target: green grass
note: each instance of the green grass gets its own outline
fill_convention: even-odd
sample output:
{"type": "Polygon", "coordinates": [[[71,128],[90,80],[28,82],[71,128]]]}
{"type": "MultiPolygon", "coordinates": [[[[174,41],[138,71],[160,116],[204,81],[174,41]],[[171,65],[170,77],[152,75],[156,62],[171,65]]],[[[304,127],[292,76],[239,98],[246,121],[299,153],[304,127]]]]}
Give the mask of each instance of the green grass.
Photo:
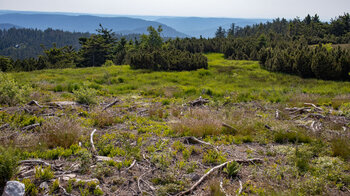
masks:
{"type": "Polygon", "coordinates": [[[88,68],[52,70],[44,70],[29,72],[12,73],[13,77],[21,83],[28,83],[35,87],[45,91],[54,91],[58,84],[62,87],[63,91],[71,91],[72,83],[77,88],[85,86],[99,90],[99,94],[106,95],[136,94],[140,93],[144,95],[183,98],[196,97],[201,95],[222,98],[226,97],[226,100],[233,102],[244,102],[256,100],[265,100],[268,102],[290,102],[295,104],[308,101],[323,104],[330,104],[336,96],[350,93],[349,82],[327,81],[312,79],[303,79],[297,76],[293,76],[280,73],[272,73],[260,68],[259,63],[255,61],[249,61],[225,60],[222,54],[213,53],[207,55],[209,63],[209,69],[205,70],[174,72],[153,72],[146,70],[132,70],[129,65],[88,68]],[[311,98],[303,96],[306,94],[312,94],[311,98]],[[123,78],[122,83],[120,79],[123,78]]]}

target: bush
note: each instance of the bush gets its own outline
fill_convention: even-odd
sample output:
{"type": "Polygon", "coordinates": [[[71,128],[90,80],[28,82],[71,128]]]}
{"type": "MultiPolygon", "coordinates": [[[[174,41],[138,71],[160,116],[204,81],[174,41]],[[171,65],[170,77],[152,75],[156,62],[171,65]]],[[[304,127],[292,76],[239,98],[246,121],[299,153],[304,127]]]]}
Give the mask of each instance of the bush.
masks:
{"type": "Polygon", "coordinates": [[[0,193],[2,193],[3,189],[6,184],[6,182],[12,178],[16,172],[17,170],[17,166],[19,158],[17,153],[16,150],[15,150],[11,148],[6,148],[0,147],[0,193]]]}
{"type": "Polygon", "coordinates": [[[7,74],[0,72],[0,104],[6,104],[12,106],[21,103],[23,103],[28,100],[28,98],[31,92],[31,88],[25,85],[26,86],[21,86],[11,77],[7,74]]]}
{"type": "Polygon", "coordinates": [[[81,104],[83,104],[92,105],[97,103],[96,97],[97,95],[97,91],[95,89],[89,88],[84,87],[77,90],[73,90],[73,92],[75,96],[77,102],[81,104]]]}

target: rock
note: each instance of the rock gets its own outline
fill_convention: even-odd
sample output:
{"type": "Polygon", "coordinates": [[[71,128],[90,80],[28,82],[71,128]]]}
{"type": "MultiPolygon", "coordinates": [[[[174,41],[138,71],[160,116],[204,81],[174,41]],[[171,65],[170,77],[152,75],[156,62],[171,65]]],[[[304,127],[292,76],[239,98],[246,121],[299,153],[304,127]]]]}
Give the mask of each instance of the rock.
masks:
{"type": "Polygon", "coordinates": [[[39,188],[44,189],[45,189],[45,190],[49,188],[48,183],[46,182],[44,182],[40,184],[39,188]]]}
{"type": "Polygon", "coordinates": [[[23,183],[16,181],[8,181],[5,186],[4,191],[2,195],[3,196],[23,196],[25,193],[25,185],[23,183]]]}

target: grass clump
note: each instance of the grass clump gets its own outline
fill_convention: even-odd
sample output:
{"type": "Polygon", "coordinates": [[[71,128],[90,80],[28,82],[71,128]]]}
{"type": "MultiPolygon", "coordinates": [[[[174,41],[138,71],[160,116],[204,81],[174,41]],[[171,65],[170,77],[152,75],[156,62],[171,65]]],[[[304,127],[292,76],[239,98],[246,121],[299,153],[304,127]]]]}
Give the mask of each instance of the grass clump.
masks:
{"type": "Polygon", "coordinates": [[[51,119],[47,121],[44,122],[40,129],[41,134],[41,142],[47,145],[47,147],[51,148],[58,147],[68,148],[72,145],[78,143],[80,137],[81,137],[82,133],[80,125],[75,120],[68,118],[63,118],[59,119],[51,119]]]}
{"type": "Polygon", "coordinates": [[[31,88],[26,85],[23,86],[18,84],[14,79],[7,74],[0,72],[0,104],[4,104],[12,106],[21,103],[25,103],[23,102],[28,101],[29,96],[31,92],[31,88]]]}
{"type": "Polygon", "coordinates": [[[194,109],[191,111],[177,122],[173,123],[172,125],[172,129],[176,132],[182,135],[190,135],[200,137],[204,137],[208,135],[218,135],[223,132],[222,126],[222,122],[215,113],[212,112],[208,110],[202,109],[194,109]]]}
{"type": "Polygon", "coordinates": [[[230,177],[228,178],[233,178],[237,176],[239,171],[240,171],[241,166],[240,165],[240,164],[235,161],[231,161],[233,162],[229,162],[226,166],[223,171],[230,177]]]}
{"type": "Polygon", "coordinates": [[[19,160],[18,154],[16,150],[12,148],[4,148],[0,146],[0,193],[2,193],[3,189],[4,185],[5,186],[7,181],[11,179],[13,177],[17,171],[18,160],[19,160]]]}
{"type": "Polygon", "coordinates": [[[81,104],[93,105],[97,103],[97,98],[96,100],[97,94],[97,90],[96,90],[92,88],[88,88],[84,87],[85,88],[80,88],[77,90],[73,90],[73,93],[75,96],[76,101],[81,104]]]}
{"type": "Polygon", "coordinates": [[[213,149],[208,150],[205,154],[204,152],[203,160],[203,163],[208,164],[220,164],[225,162],[226,160],[226,156],[220,152],[217,151],[213,149]]]}
{"type": "Polygon", "coordinates": [[[312,140],[310,136],[308,136],[302,132],[298,131],[285,131],[279,130],[281,131],[276,132],[274,136],[274,141],[281,144],[290,142],[291,143],[310,143],[312,140]]]}
{"type": "Polygon", "coordinates": [[[331,142],[333,156],[337,156],[341,157],[346,160],[349,160],[350,158],[350,143],[349,139],[343,138],[334,138],[331,142]]]}

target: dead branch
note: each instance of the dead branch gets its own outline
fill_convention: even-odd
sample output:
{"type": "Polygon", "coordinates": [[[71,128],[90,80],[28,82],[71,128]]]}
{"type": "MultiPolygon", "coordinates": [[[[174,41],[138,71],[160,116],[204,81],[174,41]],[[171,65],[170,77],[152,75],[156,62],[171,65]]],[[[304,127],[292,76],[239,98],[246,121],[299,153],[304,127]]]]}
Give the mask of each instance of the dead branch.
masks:
{"type": "Polygon", "coordinates": [[[279,110],[277,109],[275,113],[275,118],[278,119],[279,119],[279,110]]]}
{"type": "Polygon", "coordinates": [[[229,193],[228,195],[223,186],[223,180],[221,180],[220,183],[220,188],[221,192],[222,192],[226,195],[224,196],[229,196],[229,193]]]}
{"type": "Polygon", "coordinates": [[[209,99],[204,99],[200,96],[198,99],[188,102],[189,105],[193,107],[195,106],[199,106],[203,105],[207,103],[209,103],[209,99]]]}
{"type": "Polygon", "coordinates": [[[0,126],[0,130],[4,129],[9,127],[9,124],[7,123],[5,124],[4,124],[0,126]]]}
{"type": "Polygon", "coordinates": [[[122,172],[125,172],[129,170],[136,164],[136,160],[134,160],[132,164],[127,168],[125,168],[127,169],[122,172]]]}
{"type": "Polygon", "coordinates": [[[308,118],[313,117],[319,119],[323,118],[321,119],[327,118],[323,115],[318,113],[311,113],[307,115],[305,115],[307,116],[302,119],[304,120],[308,118]]]}
{"type": "Polygon", "coordinates": [[[206,145],[213,146],[213,145],[207,142],[202,141],[196,138],[197,137],[190,136],[192,137],[186,137],[184,141],[185,142],[187,142],[191,144],[196,144],[198,143],[206,145]]]}
{"type": "Polygon", "coordinates": [[[50,166],[52,168],[57,170],[58,168],[53,165],[50,165],[52,164],[46,162],[39,159],[28,159],[30,160],[25,160],[19,161],[20,166],[22,164],[37,165],[50,166]]]}
{"type": "Polygon", "coordinates": [[[18,133],[19,132],[14,132],[16,133],[13,133],[7,136],[1,137],[0,136],[0,141],[2,141],[10,139],[14,139],[15,137],[18,133]]]}
{"type": "Polygon", "coordinates": [[[260,159],[256,159],[258,158],[254,159],[249,159],[245,160],[237,159],[228,161],[220,165],[216,166],[211,169],[200,178],[191,188],[176,195],[179,196],[185,195],[192,192],[198,185],[202,183],[202,181],[206,178],[212,173],[217,170],[222,168],[228,164],[229,163],[235,161],[238,163],[244,164],[245,163],[260,163],[264,162],[260,159]]]}
{"type": "Polygon", "coordinates": [[[284,109],[288,111],[292,114],[299,113],[301,114],[302,113],[306,113],[311,112],[311,108],[309,107],[297,108],[299,107],[295,107],[291,108],[286,108],[284,109]]]}
{"type": "Polygon", "coordinates": [[[31,125],[26,126],[21,129],[22,131],[26,131],[31,130],[41,125],[40,123],[36,123],[31,125]]]}
{"type": "Polygon", "coordinates": [[[239,180],[239,183],[240,187],[238,193],[239,196],[242,192],[243,188],[241,180],[239,180]]]}
{"type": "Polygon", "coordinates": [[[232,130],[236,132],[236,129],[229,125],[225,123],[222,123],[222,126],[228,128],[230,130],[232,130]]]}
{"type": "Polygon", "coordinates": [[[98,154],[97,153],[96,148],[95,148],[93,140],[93,137],[94,133],[98,130],[94,129],[91,134],[90,136],[90,140],[93,152],[94,153],[98,154]]]}
{"type": "Polygon", "coordinates": [[[151,194],[147,192],[142,190],[140,184],[141,179],[143,182],[142,177],[144,176],[148,173],[149,173],[155,170],[156,169],[151,169],[153,170],[150,170],[142,174],[137,180],[137,182],[138,188],[141,193],[142,196],[144,192],[148,193],[148,194],[153,195],[151,194]]]}
{"type": "MultiPolygon", "coordinates": [[[[64,192],[62,193],[66,196],[74,196],[74,195],[67,192],[65,188],[61,185],[59,185],[59,188],[64,192]]],[[[60,180],[60,179],[59,178],[59,180],[60,180]]]]}
{"type": "Polygon", "coordinates": [[[104,108],[103,109],[102,111],[104,111],[111,107],[120,101],[121,100],[117,99],[115,101],[109,104],[104,108]]]}
{"type": "Polygon", "coordinates": [[[33,100],[31,101],[26,105],[35,105],[39,107],[40,108],[44,107],[40,105],[37,101],[33,100]]]}
{"type": "Polygon", "coordinates": [[[318,108],[315,104],[311,103],[304,103],[304,105],[306,105],[311,106],[320,111],[323,111],[323,109],[319,107],[318,108]]]}

